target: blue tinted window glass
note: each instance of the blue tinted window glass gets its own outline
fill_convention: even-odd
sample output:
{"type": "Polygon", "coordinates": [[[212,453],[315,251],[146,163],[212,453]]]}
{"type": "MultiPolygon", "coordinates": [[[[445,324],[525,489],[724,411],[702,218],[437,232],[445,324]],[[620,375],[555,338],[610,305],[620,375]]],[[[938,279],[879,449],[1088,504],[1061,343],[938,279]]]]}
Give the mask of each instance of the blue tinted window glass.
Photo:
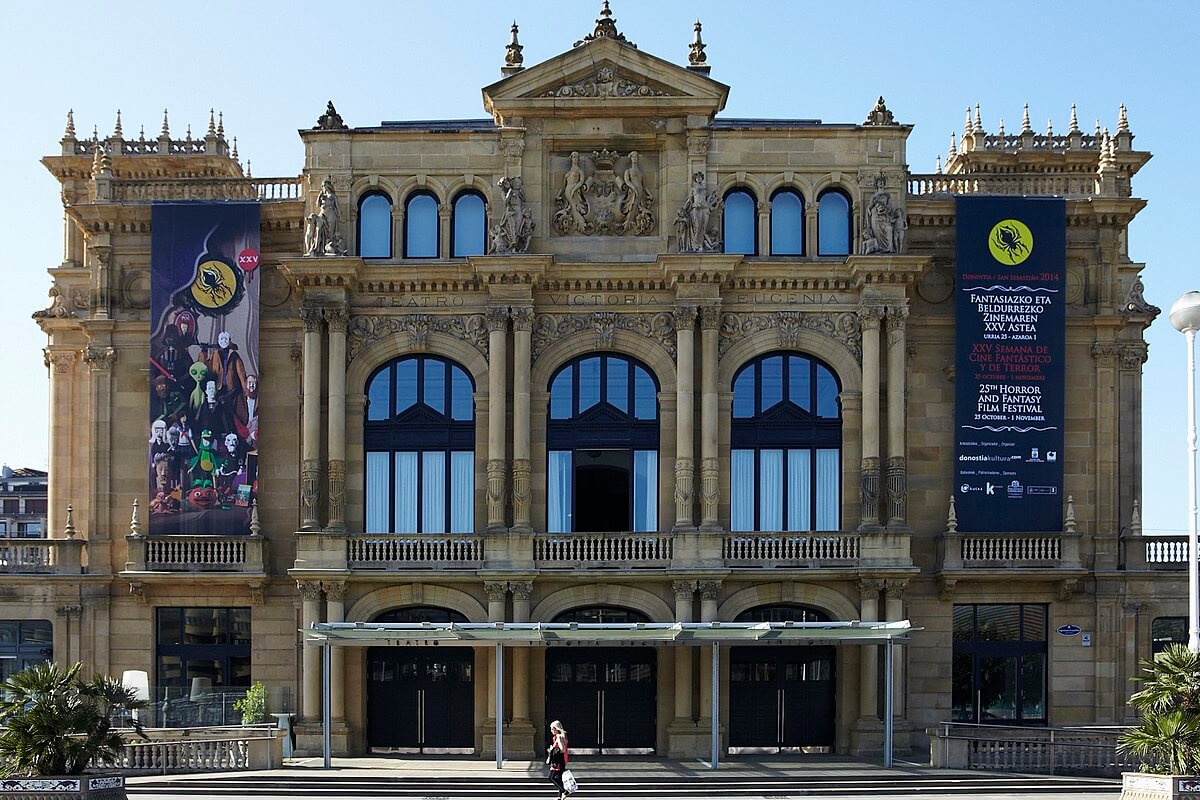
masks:
{"type": "Polygon", "coordinates": [[[437,201],[430,195],[419,194],[411,197],[406,205],[405,218],[406,237],[405,242],[405,256],[410,258],[429,257],[437,257],[438,222],[437,201]]]}
{"type": "Polygon", "coordinates": [[[446,453],[437,451],[421,452],[421,532],[430,533],[442,533],[446,531],[446,453]]]}
{"type": "Polygon", "coordinates": [[[801,255],[803,251],[803,233],[804,223],[802,202],[798,194],[790,191],[782,191],[773,196],[771,204],[771,255],[801,255]]]}
{"type": "Polygon", "coordinates": [[[368,397],[367,420],[386,420],[389,416],[391,381],[390,369],[383,369],[373,379],[368,390],[368,397]]]}
{"type": "Polygon", "coordinates": [[[452,389],[452,411],[451,415],[454,420],[462,420],[467,421],[472,419],[473,405],[473,390],[471,382],[464,370],[457,366],[451,365],[452,389]]]}
{"type": "Polygon", "coordinates": [[[731,451],[731,473],[730,477],[731,499],[731,531],[755,531],[755,509],[754,505],[755,489],[755,451],[747,449],[736,449],[731,451]]]}
{"type": "Polygon", "coordinates": [[[724,209],[724,249],[726,253],[755,254],[755,219],[756,215],[754,198],[747,192],[736,190],[726,195],[724,209]]]}
{"type": "Polygon", "coordinates": [[[417,402],[417,373],[418,359],[414,358],[396,363],[396,412],[399,413],[410,407],[417,402]]]}
{"type": "Polygon", "coordinates": [[[579,361],[579,411],[582,412],[599,402],[600,396],[600,357],[593,357],[579,361]]]}
{"type": "Polygon", "coordinates": [[[363,198],[359,208],[359,254],[365,258],[391,258],[391,203],[385,195],[373,194],[363,198]]]}
{"type": "Polygon", "coordinates": [[[823,366],[817,365],[817,415],[823,418],[837,418],[840,414],[837,400],[839,391],[836,380],[830,371],[823,366]]]}
{"type": "Polygon", "coordinates": [[[811,362],[802,357],[793,356],[789,358],[789,400],[794,404],[807,411],[812,411],[811,388],[811,362]]]}
{"type": "Polygon", "coordinates": [[[629,364],[623,359],[609,357],[607,361],[606,392],[605,398],[607,402],[624,412],[628,412],[628,392],[629,364]]]}
{"type": "Polygon", "coordinates": [[[831,191],[821,195],[818,208],[818,233],[819,255],[848,255],[850,251],[850,205],[846,197],[839,192],[831,191]]]}
{"type": "Polygon", "coordinates": [[[446,367],[445,363],[434,359],[428,359],[424,360],[423,391],[422,402],[441,413],[445,413],[446,367]]]}
{"type": "Polygon", "coordinates": [[[567,367],[557,374],[552,383],[550,393],[550,414],[552,419],[569,419],[572,415],[572,383],[573,367],[567,367]]]}
{"type": "Polygon", "coordinates": [[[453,216],[453,237],[454,249],[453,256],[458,257],[484,254],[485,208],[484,201],[478,194],[466,193],[459,196],[454,203],[453,216]]]}
{"type": "Polygon", "coordinates": [[[742,370],[734,382],[733,417],[738,418],[749,418],[755,416],[755,399],[754,395],[755,367],[751,365],[742,370]]]}
{"type": "Polygon", "coordinates": [[[761,389],[762,395],[761,410],[765,411],[779,403],[783,397],[783,356],[775,356],[762,360],[761,365],[761,389]]]}
{"type": "Polygon", "coordinates": [[[634,366],[634,373],[634,415],[637,420],[651,420],[657,418],[657,394],[655,384],[649,373],[640,367],[634,366]]]}
{"type": "Polygon", "coordinates": [[[452,533],[468,533],[473,531],[474,493],[474,453],[471,451],[451,452],[451,522],[450,529],[452,533]]]}
{"type": "Polygon", "coordinates": [[[634,451],[633,531],[648,532],[657,530],[657,451],[634,451]]]}

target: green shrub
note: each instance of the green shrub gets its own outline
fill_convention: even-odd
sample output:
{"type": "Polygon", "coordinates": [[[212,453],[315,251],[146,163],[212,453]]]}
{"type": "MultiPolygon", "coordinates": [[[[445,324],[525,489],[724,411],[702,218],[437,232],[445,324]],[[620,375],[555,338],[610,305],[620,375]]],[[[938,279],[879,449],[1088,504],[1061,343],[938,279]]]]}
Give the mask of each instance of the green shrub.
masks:
{"type": "Polygon", "coordinates": [[[248,689],[244,698],[234,702],[234,709],[242,713],[242,725],[248,725],[260,724],[267,721],[267,690],[263,682],[257,681],[248,689]]]}
{"type": "Polygon", "coordinates": [[[1180,775],[1200,775],[1200,656],[1179,643],[1170,646],[1153,660],[1141,662],[1145,674],[1133,679],[1142,683],[1143,688],[1132,696],[1129,702],[1142,714],[1141,723],[1122,734],[1118,750],[1142,757],[1146,771],[1180,775]]]}

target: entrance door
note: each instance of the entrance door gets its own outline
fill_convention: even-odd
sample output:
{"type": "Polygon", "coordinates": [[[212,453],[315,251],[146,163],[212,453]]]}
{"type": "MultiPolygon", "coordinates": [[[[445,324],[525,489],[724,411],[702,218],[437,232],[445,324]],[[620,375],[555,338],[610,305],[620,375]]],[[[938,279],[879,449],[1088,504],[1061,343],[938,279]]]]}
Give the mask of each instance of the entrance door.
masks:
{"type": "Polygon", "coordinates": [[[466,754],[474,752],[474,727],[473,648],[448,648],[370,648],[367,653],[368,685],[367,731],[369,748],[374,752],[432,753],[466,754]]]}
{"type": "Polygon", "coordinates": [[[730,752],[778,752],[788,749],[810,748],[828,752],[835,746],[835,689],[834,670],[835,648],[826,646],[785,646],[781,647],[731,647],[730,704],[730,752]]]}
{"type": "Polygon", "coordinates": [[[548,720],[559,719],[567,729],[572,752],[619,754],[652,754],[655,748],[656,728],[656,652],[649,648],[593,648],[565,649],[547,648],[546,674],[547,678],[546,711],[548,720]]]}

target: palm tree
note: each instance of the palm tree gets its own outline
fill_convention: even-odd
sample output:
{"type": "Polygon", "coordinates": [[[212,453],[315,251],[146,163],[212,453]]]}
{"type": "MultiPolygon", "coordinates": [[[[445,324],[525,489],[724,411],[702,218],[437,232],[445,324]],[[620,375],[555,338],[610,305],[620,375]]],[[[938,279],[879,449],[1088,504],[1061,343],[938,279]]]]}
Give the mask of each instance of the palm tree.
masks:
{"type": "MultiPolygon", "coordinates": [[[[51,662],[45,662],[12,674],[0,687],[0,777],[38,777],[82,774],[89,766],[113,763],[123,754],[124,740],[114,724],[114,717],[147,706],[132,690],[109,676],[97,675],[85,682],[80,676],[82,664],[78,663],[64,669],[51,662]]],[[[140,722],[134,720],[131,724],[138,735],[143,735],[140,722]]]]}
{"type": "Polygon", "coordinates": [[[1146,674],[1133,679],[1143,683],[1143,688],[1130,697],[1130,704],[1142,713],[1142,723],[1122,734],[1119,750],[1137,755],[1143,759],[1149,770],[1178,775],[1200,775],[1200,654],[1191,651],[1184,645],[1176,644],[1169,647],[1154,660],[1141,662],[1146,674]]]}

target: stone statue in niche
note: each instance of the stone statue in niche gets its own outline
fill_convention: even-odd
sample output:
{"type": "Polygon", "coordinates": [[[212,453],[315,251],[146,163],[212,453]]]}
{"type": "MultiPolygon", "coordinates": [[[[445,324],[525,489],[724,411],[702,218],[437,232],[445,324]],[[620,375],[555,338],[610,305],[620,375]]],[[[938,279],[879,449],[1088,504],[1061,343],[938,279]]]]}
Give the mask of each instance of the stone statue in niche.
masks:
{"type": "Polygon", "coordinates": [[[500,179],[497,184],[503,194],[503,207],[502,216],[492,227],[489,235],[491,254],[521,253],[527,253],[530,245],[534,224],[532,212],[525,200],[523,190],[523,180],[519,177],[506,177],[500,179]]]}
{"type": "Polygon", "coordinates": [[[618,171],[617,162],[622,159],[616,151],[604,150],[592,152],[585,171],[585,162],[577,151],[570,154],[570,166],[564,178],[563,188],[557,196],[554,229],[559,235],[649,235],[654,229],[653,196],[647,188],[639,163],[641,156],[635,151],[628,154],[625,169],[618,171]]]}
{"type": "Polygon", "coordinates": [[[861,253],[866,254],[901,254],[905,248],[906,219],[903,209],[892,207],[890,195],[885,191],[876,191],[865,214],[861,253]]]}
{"type": "Polygon", "coordinates": [[[720,251],[722,242],[719,224],[714,225],[714,220],[719,223],[723,202],[714,191],[707,190],[705,174],[697,170],[693,175],[687,199],[677,216],[674,223],[679,242],[679,252],[715,252],[720,251]]]}
{"type": "Polygon", "coordinates": [[[345,256],[346,252],[343,240],[338,230],[341,217],[338,201],[331,179],[326,178],[317,199],[317,212],[306,217],[305,246],[305,256],[345,256]]]}

